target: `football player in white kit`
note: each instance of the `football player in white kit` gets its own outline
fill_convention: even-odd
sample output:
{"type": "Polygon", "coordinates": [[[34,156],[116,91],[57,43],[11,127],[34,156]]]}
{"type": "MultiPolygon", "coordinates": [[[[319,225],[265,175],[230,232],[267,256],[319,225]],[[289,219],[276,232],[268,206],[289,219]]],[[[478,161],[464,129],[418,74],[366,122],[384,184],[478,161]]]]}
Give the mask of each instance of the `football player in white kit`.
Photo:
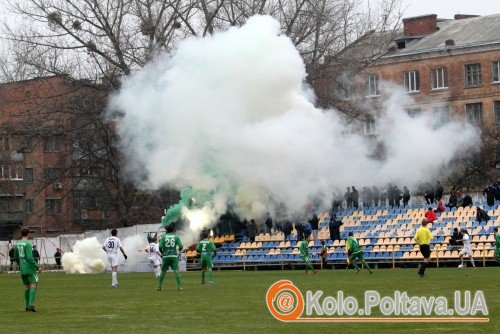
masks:
{"type": "Polygon", "coordinates": [[[151,237],[148,233],[148,241],[150,241],[146,249],[146,251],[148,254],[148,261],[150,266],[154,268],[154,271],[156,278],[159,278],[161,271],[161,267],[162,257],[157,241],[157,236],[155,235],[151,237]]]}
{"type": "Polygon", "coordinates": [[[117,236],[117,229],[112,229],[111,234],[112,236],[106,239],[103,245],[103,249],[107,254],[107,259],[111,266],[112,272],[112,282],[111,287],[117,288],[119,285],[117,278],[118,266],[118,249],[121,251],[126,261],[127,260],[127,256],[122,248],[122,244],[120,240],[117,236]]]}
{"type": "Polygon", "coordinates": [[[461,229],[462,237],[462,239],[457,241],[462,241],[463,243],[463,247],[459,254],[460,259],[462,268],[464,265],[464,256],[469,256],[471,262],[474,269],[476,269],[476,268],[473,257],[473,253],[472,251],[470,237],[466,229],[461,229]]]}

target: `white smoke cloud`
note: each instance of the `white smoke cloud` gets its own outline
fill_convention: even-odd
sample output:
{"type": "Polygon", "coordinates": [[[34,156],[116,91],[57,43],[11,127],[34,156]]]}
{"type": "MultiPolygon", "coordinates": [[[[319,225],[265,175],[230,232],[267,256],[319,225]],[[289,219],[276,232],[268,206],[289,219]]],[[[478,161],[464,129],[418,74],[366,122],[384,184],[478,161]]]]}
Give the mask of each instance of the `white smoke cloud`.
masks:
{"type": "Polygon", "coordinates": [[[171,57],[163,56],[123,81],[122,90],[111,99],[110,109],[124,112],[118,128],[130,170],[147,171],[147,179],[137,180],[139,184],[155,188],[167,184],[180,188],[187,186],[213,191],[214,199],[206,210],[214,217],[223,212],[228,202],[234,202],[243,217],[258,218],[276,203],[283,202],[292,210],[301,211],[309,200],[320,195],[328,201],[333,191],[352,185],[365,185],[401,182],[411,187],[431,179],[461,151],[477,146],[478,132],[469,126],[454,122],[436,129],[431,126],[430,115],[411,119],[402,108],[402,94],[394,94],[386,102],[386,111],[380,118],[378,139],[387,149],[387,159],[383,162],[372,159],[372,147],[364,137],[356,134],[344,136],[343,116],[334,111],[324,111],[314,107],[310,89],[304,87],[306,72],[300,56],[289,38],[280,34],[278,22],[269,17],[255,16],[239,29],[235,27],[208,38],[192,38],[185,40],[171,57]]]}
{"type": "MultiPolygon", "coordinates": [[[[106,255],[102,248],[102,243],[95,237],[76,241],[73,247],[73,251],[64,253],[61,260],[64,269],[66,273],[77,274],[91,274],[104,272],[109,265],[106,255]]],[[[124,250],[128,257],[127,262],[122,259],[120,254],[120,271],[142,271],[147,255],[144,250],[147,245],[147,241],[144,236],[136,235],[125,238],[122,242],[124,250]]]]}
{"type": "Polygon", "coordinates": [[[64,253],[61,260],[63,268],[67,273],[75,274],[76,273],[80,274],[99,273],[105,271],[107,262],[105,254],[102,248],[102,244],[98,241],[96,237],[76,241],[73,247],[73,251],[64,253]]]}

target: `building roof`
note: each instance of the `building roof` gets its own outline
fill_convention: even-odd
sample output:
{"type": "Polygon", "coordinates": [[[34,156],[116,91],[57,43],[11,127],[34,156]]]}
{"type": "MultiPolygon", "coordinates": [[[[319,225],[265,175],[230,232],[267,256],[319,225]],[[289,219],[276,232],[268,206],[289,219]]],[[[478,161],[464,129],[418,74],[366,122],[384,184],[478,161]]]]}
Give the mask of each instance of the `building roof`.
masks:
{"type": "Polygon", "coordinates": [[[486,16],[469,18],[457,20],[438,20],[437,25],[439,29],[437,32],[407,42],[406,47],[402,49],[398,49],[389,56],[395,56],[413,53],[430,52],[453,48],[460,48],[500,43],[500,14],[486,16]],[[454,46],[446,46],[444,42],[448,40],[453,40],[454,46]]]}

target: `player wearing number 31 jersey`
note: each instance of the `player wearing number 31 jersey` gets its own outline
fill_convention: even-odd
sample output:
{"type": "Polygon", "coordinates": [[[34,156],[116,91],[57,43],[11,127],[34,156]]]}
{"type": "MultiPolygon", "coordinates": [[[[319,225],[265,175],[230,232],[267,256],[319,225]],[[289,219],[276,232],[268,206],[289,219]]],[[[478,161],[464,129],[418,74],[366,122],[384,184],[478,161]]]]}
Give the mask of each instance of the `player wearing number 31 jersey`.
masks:
{"type": "Polygon", "coordinates": [[[127,257],[122,247],[122,244],[120,240],[117,236],[117,229],[113,229],[111,232],[111,236],[106,239],[103,245],[103,249],[107,254],[107,259],[111,266],[112,272],[112,282],[111,287],[117,288],[119,285],[117,278],[118,266],[118,250],[120,250],[126,261],[127,257]]]}

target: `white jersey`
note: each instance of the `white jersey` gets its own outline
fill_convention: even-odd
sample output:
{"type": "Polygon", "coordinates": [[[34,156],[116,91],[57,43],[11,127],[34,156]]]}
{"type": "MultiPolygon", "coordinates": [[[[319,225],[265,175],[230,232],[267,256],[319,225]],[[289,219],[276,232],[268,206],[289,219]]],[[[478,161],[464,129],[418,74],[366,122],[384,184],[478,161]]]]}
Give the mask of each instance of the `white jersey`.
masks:
{"type": "Polygon", "coordinates": [[[104,243],[103,246],[108,254],[117,254],[120,247],[122,247],[122,244],[119,238],[114,236],[107,238],[104,243]]]}
{"type": "Polygon", "coordinates": [[[463,249],[467,251],[471,251],[471,245],[470,238],[468,234],[463,234],[462,240],[463,242],[463,249]]]}
{"type": "Polygon", "coordinates": [[[147,246],[146,251],[148,254],[148,260],[155,260],[161,258],[161,257],[159,254],[159,247],[157,243],[152,242],[147,246]]]}

